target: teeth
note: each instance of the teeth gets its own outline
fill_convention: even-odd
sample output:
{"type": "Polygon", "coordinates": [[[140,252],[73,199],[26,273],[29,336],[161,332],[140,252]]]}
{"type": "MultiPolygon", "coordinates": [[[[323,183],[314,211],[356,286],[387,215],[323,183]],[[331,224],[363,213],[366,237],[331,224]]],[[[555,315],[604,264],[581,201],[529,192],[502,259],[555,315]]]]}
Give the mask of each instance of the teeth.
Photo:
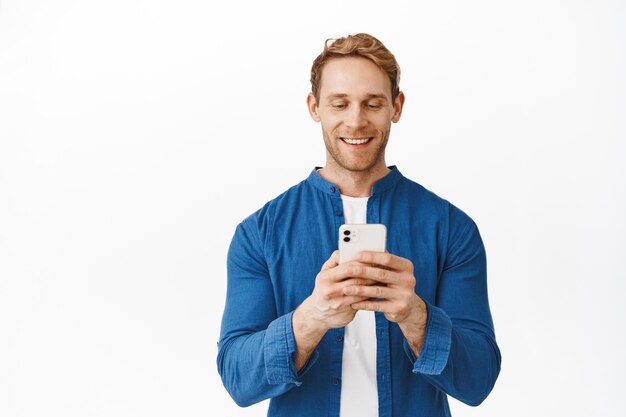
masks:
{"type": "Polygon", "coordinates": [[[363,144],[369,141],[369,138],[361,139],[355,139],[343,138],[344,141],[350,144],[356,145],[361,144],[363,144]]]}

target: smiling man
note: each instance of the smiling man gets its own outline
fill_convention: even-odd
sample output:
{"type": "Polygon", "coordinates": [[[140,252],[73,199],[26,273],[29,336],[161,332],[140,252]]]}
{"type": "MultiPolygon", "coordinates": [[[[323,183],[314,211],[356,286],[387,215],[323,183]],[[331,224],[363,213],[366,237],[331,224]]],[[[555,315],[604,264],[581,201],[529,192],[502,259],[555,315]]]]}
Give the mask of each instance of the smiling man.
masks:
{"type": "MultiPolygon", "coordinates": [[[[386,73],[371,60],[357,56],[347,56],[341,59],[330,59],[323,65],[324,70],[319,76],[314,69],[314,83],[319,84],[307,98],[307,102],[311,116],[316,122],[321,122],[324,140],[327,151],[327,159],[324,171],[330,175],[346,175],[358,179],[374,176],[382,177],[389,171],[384,162],[384,153],[390,133],[390,122],[398,122],[405,96],[400,92],[392,93],[389,79],[386,73]]],[[[365,196],[369,195],[369,189],[364,189],[365,196]]]]}
{"type": "Polygon", "coordinates": [[[501,358],[496,342],[487,295],[485,250],[476,225],[463,211],[402,175],[396,166],[386,166],[385,153],[392,124],[400,120],[405,95],[399,90],[400,69],[393,55],[380,41],[368,34],[358,34],[327,42],[311,68],[312,90],[306,101],[312,120],[320,122],[327,154],[324,168],[315,167],[308,178],[269,202],[238,225],[228,253],[228,287],[217,361],[224,385],[237,404],[245,406],[270,398],[268,416],[450,416],[447,394],[471,405],[479,405],[491,391],[499,374],[501,358]],[[357,261],[338,264],[338,227],[345,223],[384,223],[388,229],[387,253],[363,252],[357,261]]]}

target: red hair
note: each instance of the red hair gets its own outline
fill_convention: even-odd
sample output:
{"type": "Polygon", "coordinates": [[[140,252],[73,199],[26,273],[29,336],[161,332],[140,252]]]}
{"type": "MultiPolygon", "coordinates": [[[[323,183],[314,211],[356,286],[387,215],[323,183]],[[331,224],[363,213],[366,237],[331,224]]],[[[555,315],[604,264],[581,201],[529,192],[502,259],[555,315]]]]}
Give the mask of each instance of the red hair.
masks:
{"type": "Polygon", "coordinates": [[[326,39],[323,51],[314,61],[311,70],[311,78],[312,92],[318,102],[321,88],[321,78],[323,67],[330,59],[340,57],[351,56],[362,57],[372,61],[387,74],[391,84],[392,103],[399,94],[400,68],[393,54],[376,38],[366,33],[360,33],[335,39],[326,39]]]}

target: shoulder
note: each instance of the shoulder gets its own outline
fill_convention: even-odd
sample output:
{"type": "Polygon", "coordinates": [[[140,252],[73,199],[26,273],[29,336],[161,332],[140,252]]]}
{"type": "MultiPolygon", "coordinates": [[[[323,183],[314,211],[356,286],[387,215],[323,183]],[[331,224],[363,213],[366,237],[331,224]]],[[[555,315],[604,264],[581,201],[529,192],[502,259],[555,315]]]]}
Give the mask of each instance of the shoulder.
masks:
{"type": "Polygon", "coordinates": [[[277,214],[288,210],[292,211],[297,204],[306,194],[311,192],[311,188],[305,179],[297,184],[289,188],[264,204],[258,209],[243,219],[240,225],[246,228],[253,228],[257,230],[260,236],[266,237],[273,227],[277,214]]]}
{"type": "Polygon", "coordinates": [[[435,218],[448,224],[455,229],[458,226],[465,227],[474,222],[467,213],[451,202],[446,198],[442,197],[424,186],[410,179],[404,177],[399,183],[395,193],[397,198],[405,199],[412,205],[419,207],[419,211],[424,215],[435,218]]]}
{"type": "Polygon", "coordinates": [[[484,248],[478,227],[472,218],[463,210],[445,198],[438,195],[421,185],[409,179],[404,179],[401,183],[398,191],[410,196],[413,206],[411,210],[419,217],[420,221],[435,227],[437,236],[437,245],[441,258],[445,262],[442,267],[479,253],[484,253],[484,248]]]}

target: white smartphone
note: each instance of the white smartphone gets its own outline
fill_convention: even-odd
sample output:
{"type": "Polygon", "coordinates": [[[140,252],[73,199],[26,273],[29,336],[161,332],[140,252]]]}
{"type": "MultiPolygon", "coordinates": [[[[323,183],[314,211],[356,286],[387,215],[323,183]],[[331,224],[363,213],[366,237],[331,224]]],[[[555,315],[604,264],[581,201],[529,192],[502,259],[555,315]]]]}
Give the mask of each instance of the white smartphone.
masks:
{"type": "Polygon", "coordinates": [[[339,240],[340,264],[354,260],[359,252],[364,251],[368,251],[385,252],[386,248],[386,234],[387,230],[385,225],[381,224],[342,224],[339,229],[339,240]]]}

